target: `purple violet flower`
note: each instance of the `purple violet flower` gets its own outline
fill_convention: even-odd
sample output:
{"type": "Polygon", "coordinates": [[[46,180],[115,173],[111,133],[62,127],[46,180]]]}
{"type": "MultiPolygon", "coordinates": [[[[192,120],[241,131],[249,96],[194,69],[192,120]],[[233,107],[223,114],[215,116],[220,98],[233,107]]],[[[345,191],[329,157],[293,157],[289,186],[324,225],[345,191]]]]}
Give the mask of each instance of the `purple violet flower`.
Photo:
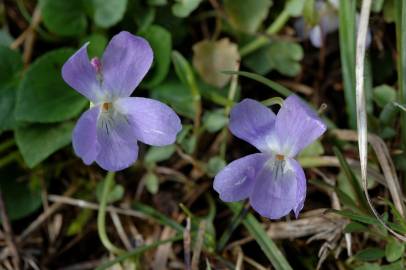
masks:
{"type": "Polygon", "coordinates": [[[81,115],[73,132],[72,142],[75,153],[88,165],[94,161],[106,170],[115,171],[125,169],[136,161],[138,154],[137,140],[150,145],[161,146],[168,145],[175,142],[177,133],[181,130],[181,123],[179,118],[171,108],[161,102],[146,98],[129,97],[131,94],[145,76],[153,61],[153,52],[147,41],[128,32],[123,31],[113,37],[106,49],[101,60],[97,58],[89,59],[87,52],[88,42],[84,45],[73,55],[67,60],[62,69],[62,75],[67,84],[91,101],[92,107],[81,115]]]}
{"type": "MultiPolygon", "coordinates": [[[[321,48],[324,44],[327,35],[336,31],[339,27],[339,19],[338,15],[339,7],[339,0],[317,0],[315,3],[315,9],[318,14],[319,20],[317,24],[313,26],[307,24],[304,18],[300,18],[295,21],[294,26],[299,37],[299,38],[304,39],[308,38],[313,46],[317,48],[321,48]]],[[[369,29],[367,35],[366,47],[368,48],[372,41],[372,35],[369,29]]],[[[358,29],[359,14],[357,12],[356,17],[356,24],[358,29]]]]}
{"type": "Polygon", "coordinates": [[[292,209],[297,217],[303,207],[306,194],[306,180],[304,172],[300,165],[294,158],[300,151],[319,137],[326,131],[326,126],[314,111],[310,108],[295,95],[291,95],[286,100],[276,116],[269,108],[252,99],[245,99],[232,108],[230,119],[230,131],[237,137],[248,142],[257,148],[261,153],[252,154],[236,160],[232,162],[215,176],[213,188],[219,193],[221,199],[226,202],[239,201],[248,198],[252,207],[262,216],[272,219],[278,219],[288,214],[292,209]]]}

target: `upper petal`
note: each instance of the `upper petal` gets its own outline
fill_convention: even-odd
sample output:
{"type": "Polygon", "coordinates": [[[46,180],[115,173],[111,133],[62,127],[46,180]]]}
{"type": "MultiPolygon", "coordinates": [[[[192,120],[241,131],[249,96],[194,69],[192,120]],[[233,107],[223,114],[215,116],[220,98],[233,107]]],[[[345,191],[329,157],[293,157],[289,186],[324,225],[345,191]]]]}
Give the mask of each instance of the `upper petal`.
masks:
{"type": "Polygon", "coordinates": [[[100,86],[98,81],[97,81],[95,69],[92,66],[89,59],[87,51],[87,47],[89,43],[86,43],[74,54],[66,61],[62,68],[62,76],[66,83],[80,93],[90,100],[94,103],[97,103],[100,90],[100,86]]]}
{"type": "Polygon", "coordinates": [[[292,169],[289,163],[290,160],[280,161],[281,162],[287,162],[288,166],[282,164],[276,165],[271,161],[265,165],[258,175],[255,181],[255,185],[250,197],[250,204],[260,215],[272,219],[278,219],[286,215],[296,207],[298,198],[297,194],[298,190],[296,171],[292,169]]]}
{"type": "Polygon", "coordinates": [[[115,97],[128,97],[138,85],[146,74],[152,64],[153,56],[153,52],[149,44],[145,39],[133,35],[126,31],[122,31],[111,39],[104,53],[102,60],[102,68],[104,87],[107,90],[115,97]]]}
{"type": "Polygon", "coordinates": [[[292,95],[286,98],[276,117],[275,124],[275,132],[273,135],[268,141],[270,148],[279,153],[293,158],[297,153],[315,140],[326,131],[326,126],[314,110],[313,110],[298,97],[296,95],[292,95]]]}
{"type": "Polygon", "coordinates": [[[171,144],[175,142],[177,133],[182,129],[182,126],[179,118],[175,112],[168,106],[158,101],[152,99],[144,98],[128,97],[130,98],[122,98],[116,101],[115,105],[122,114],[126,115],[133,128],[136,138],[141,141],[149,145],[162,146],[171,144]]]}
{"type": "Polygon", "coordinates": [[[100,107],[96,106],[84,112],[77,122],[72,135],[72,142],[74,150],[77,155],[82,158],[83,162],[88,165],[92,163],[96,158],[99,148],[100,148],[97,141],[97,136],[96,132],[97,126],[97,121],[100,111],[100,107]]]}
{"type": "Polygon", "coordinates": [[[266,150],[266,138],[273,130],[275,119],[275,114],[268,108],[255,100],[249,99],[245,99],[232,108],[230,115],[229,129],[235,136],[248,142],[261,151],[266,150]]]}
{"type": "Polygon", "coordinates": [[[118,171],[129,167],[136,161],[138,154],[138,145],[132,127],[124,115],[121,114],[113,109],[111,112],[102,112],[97,123],[97,139],[100,146],[100,150],[96,158],[96,162],[104,169],[110,171],[118,171]]]}
{"type": "Polygon", "coordinates": [[[253,189],[257,173],[261,170],[266,160],[266,155],[261,153],[253,154],[236,160],[227,165],[226,167],[217,174],[214,180],[213,187],[219,194],[221,200],[228,202],[239,201],[249,197],[253,189]]]}

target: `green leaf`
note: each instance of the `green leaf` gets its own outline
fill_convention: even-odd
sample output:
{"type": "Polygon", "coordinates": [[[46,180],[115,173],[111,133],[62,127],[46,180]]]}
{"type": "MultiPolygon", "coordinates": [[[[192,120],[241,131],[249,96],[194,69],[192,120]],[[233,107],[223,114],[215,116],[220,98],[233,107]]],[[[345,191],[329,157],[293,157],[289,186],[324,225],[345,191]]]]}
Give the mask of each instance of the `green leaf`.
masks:
{"type": "Polygon", "coordinates": [[[289,0],[286,2],[285,9],[291,16],[299,16],[301,15],[305,5],[306,1],[302,0],[289,0]]]}
{"type": "Polygon", "coordinates": [[[21,153],[28,167],[33,168],[53,153],[71,142],[71,135],[74,125],[72,122],[67,122],[60,124],[34,124],[16,128],[15,132],[16,142],[21,153]]]}
{"type": "Polygon", "coordinates": [[[159,188],[159,180],[157,176],[157,175],[152,172],[148,172],[148,173],[144,175],[142,180],[144,181],[146,189],[152,194],[156,194],[158,192],[159,188]]]}
{"type": "Polygon", "coordinates": [[[365,196],[359,180],[357,178],[347,162],[343,155],[337,147],[334,147],[333,150],[338,159],[340,163],[341,169],[342,169],[354,192],[355,198],[361,209],[365,210],[363,211],[368,211],[369,207],[365,196]]]}
{"type": "MultiPolygon", "coordinates": [[[[122,199],[124,195],[125,191],[123,186],[119,184],[116,184],[114,180],[113,179],[114,182],[111,191],[110,189],[108,195],[107,199],[107,203],[113,203],[118,201],[122,199]]],[[[98,182],[96,188],[96,196],[99,202],[100,201],[101,201],[102,194],[106,179],[102,179],[104,180],[98,182]]]]}
{"type": "Polygon", "coordinates": [[[16,124],[15,115],[15,110],[16,96],[17,92],[15,87],[10,86],[8,87],[3,87],[0,91],[0,134],[2,131],[9,130],[15,128],[16,124]]]}
{"type": "Polygon", "coordinates": [[[385,256],[388,262],[394,262],[401,258],[404,254],[405,249],[405,245],[394,240],[392,240],[386,245],[385,250],[385,256]]]}
{"type": "Polygon", "coordinates": [[[384,2],[386,1],[383,0],[374,0],[373,2],[372,0],[371,11],[372,11],[376,13],[378,13],[382,11],[384,2]]]}
{"type": "Polygon", "coordinates": [[[355,268],[354,270],[381,270],[380,265],[376,264],[375,264],[366,263],[361,266],[355,268]]]}
{"type": "Polygon", "coordinates": [[[404,264],[403,260],[399,260],[399,261],[392,263],[388,265],[383,265],[381,266],[381,270],[404,270],[405,268],[404,269],[404,264]]]}
{"type": "Polygon", "coordinates": [[[6,168],[1,170],[0,171],[0,186],[5,204],[10,220],[17,220],[22,218],[32,213],[38,209],[42,204],[41,191],[39,186],[34,187],[30,187],[29,183],[20,180],[23,178],[24,174],[19,172],[18,169],[12,168],[6,168]]]}
{"type": "Polygon", "coordinates": [[[240,57],[237,45],[233,43],[227,38],[215,41],[209,40],[203,40],[193,45],[193,65],[203,80],[209,84],[221,88],[227,84],[232,77],[223,73],[220,71],[229,70],[237,70],[240,62],[240,57]]]}
{"type": "Polygon", "coordinates": [[[395,4],[395,0],[387,0],[384,2],[383,11],[383,17],[386,23],[391,23],[395,22],[396,18],[396,11],[395,4]]]}
{"type": "Polygon", "coordinates": [[[200,91],[195,78],[194,73],[189,63],[183,56],[183,55],[176,51],[172,51],[172,59],[175,69],[175,71],[178,77],[181,81],[183,83],[187,86],[193,98],[194,102],[196,101],[200,101],[201,97],[200,95],[200,91]]]}
{"type": "Polygon", "coordinates": [[[145,161],[147,163],[154,163],[164,161],[168,159],[172,156],[176,149],[175,145],[167,145],[169,146],[157,147],[150,147],[147,153],[146,152],[145,161]]]}
{"type": "Polygon", "coordinates": [[[226,162],[225,161],[222,157],[218,156],[217,156],[210,158],[207,164],[207,174],[212,177],[213,177],[221,170],[226,166],[226,162]]]}
{"type": "Polygon", "coordinates": [[[324,150],[323,146],[320,141],[321,140],[316,140],[305,148],[303,149],[299,155],[299,157],[304,157],[319,156],[324,154],[324,150]]]}
{"type": "Polygon", "coordinates": [[[45,25],[50,31],[63,36],[71,36],[78,35],[84,32],[87,26],[86,16],[82,4],[82,0],[72,0],[66,1],[56,0],[40,0],[40,4],[42,13],[42,17],[45,25]]]}
{"type": "Polygon", "coordinates": [[[378,248],[366,248],[366,249],[359,251],[355,256],[356,259],[363,261],[371,261],[378,260],[384,257],[385,256],[385,252],[382,249],[378,248]]]}
{"type": "Polygon", "coordinates": [[[90,220],[92,216],[93,210],[91,209],[83,209],[76,218],[72,220],[68,227],[67,231],[67,235],[69,236],[73,236],[81,233],[83,230],[85,226],[90,220]]]}
{"type": "Polygon", "coordinates": [[[21,54],[18,51],[12,50],[7,47],[0,45],[0,63],[1,61],[0,70],[0,91],[5,86],[7,86],[12,83],[16,83],[18,79],[19,74],[22,69],[23,65],[21,54]]]}
{"type": "Polygon", "coordinates": [[[152,69],[148,74],[147,78],[143,81],[143,85],[149,88],[152,88],[159,85],[166,77],[168,73],[170,67],[172,46],[172,40],[171,33],[164,28],[160,26],[156,25],[152,25],[139,34],[148,40],[154,52],[154,61],[152,69]]]}
{"type": "Polygon", "coordinates": [[[162,6],[167,4],[167,0],[147,0],[147,3],[150,5],[158,6],[162,6]]]}
{"type": "Polygon", "coordinates": [[[3,46],[9,47],[12,43],[14,40],[14,39],[4,27],[1,31],[0,29],[0,45],[3,46]]]}
{"type": "MultiPolygon", "coordinates": [[[[157,10],[155,7],[149,5],[145,5],[140,1],[132,1],[131,5],[133,6],[132,9],[133,16],[136,23],[137,24],[139,33],[143,33],[150,26],[155,22],[157,10]]],[[[160,25],[165,25],[166,28],[168,24],[162,24],[160,25]]]]}
{"type": "Polygon", "coordinates": [[[47,123],[57,122],[69,119],[78,115],[88,103],[85,98],[66,84],[63,80],[61,74],[61,68],[64,63],[74,52],[74,50],[68,49],[60,49],[50,52],[37,59],[28,69],[22,81],[17,95],[16,114],[16,118],[21,121],[47,123]]]}
{"type": "Polygon", "coordinates": [[[0,66],[0,132],[6,130],[14,128],[15,124],[15,103],[17,91],[18,78],[23,67],[21,55],[16,51],[14,51],[4,46],[0,46],[0,63],[2,63],[0,66]]]}
{"type": "Polygon", "coordinates": [[[348,233],[359,232],[366,232],[368,229],[368,227],[360,223],[356,222],[352,222],[345,226],[344,232],[348,233]]]}
{"type": "Polygon", "coordinates": [[[97,25],[103,28],[107,28],[112,26],[116,24],[123,19],[127,4],[127,0],[116,0],[112,1],[108,0],[93,0],[94,6],[94,20],[97,25]]]}
{"type": "MultiPolygon", "coordinates": [[[[291,270],[292,268],[282,253],[275,244],[272,240],[267,234],[262,225],[252,214],[248,213],[246,217],[244,218],[243,223],[245,227],[254,238],[261,248],[264,253],[272,264],[276,270],[291,270]]],[[[238,213],[242,207],[242,203],[227,203],[227,205],[234,213],[238,213]]]]}
{"type": "Polygon", "coordinates": [[[224,9],[229,22],[234,28],[243,32],[250,33],[255,33],[259,28],[261,24],[267,16],[270,8],[272,4],[272,0],[258,0],[254,1],[238,0],[224,0],[224,9]]]}
{"type": "Polygon", "coordinates": [[[284,75],[289,76],[295,76],[299,74],[301,70],[300,62],[303,58],[303,51],[302,47],[298,44],[294,42],[286,41],[276,41],[259,49],[247,56],[244,60],[245,65],[256,72],[262,75],[268,73],[274,69],[284,75]]]}
{"type": "Polygon", "coordinates": [[[179,114],[188,118],[193,119],[195,114],[195,108],[193,102],[193,97],[187,86],[182,83],[178,80],[168,80],[155,87],[151,91],[151,97],[159,100],[170,105],[179,114]]]}
{"type": "Polygon", "coordinates": [[[172,11],[175,16],[183,18],[189,16],[191,12],[192,12],[198,7],[202,0],[175,0],[175,2],[172,6],[172,11]]]}
{"type": "Polygon", "coordinates": [[[392,103],[389,103],[385,105],[379,115],[379,120],[381,124],[386,125],[392,125],[397,119],[397,118],[399,111],[397,107],[392,103]]]}
{"type": "Polygon", "coordinates": [[[217,110],[215,111],[206,111],[203,116],[203,124],[204,126],[210,133],[214,133],[218,131],[224,127],[228,122],[228,117],[225,115],[223,110],[217,110]]]}
{"type": "Polygon", "coordinates": [[[90,59],[94,57],[101,57],[108,42],[108,38],[104,34],[98,33],[94,33],[84,38],[81,43],[83,44],[87,42],[89,42],[89,44],[87,48],[88,54],[90,59]]]}
{"type": "Polygon", "coordinates": [[[379,106],[382,108],[389,103],[390,103],[396,100],[396,95],[397,97],[396,91],[395,89],[385,84],[373,88],[373,99],[377,104],[379,106]]]}
{"type": "Polygon", "coordinates": [[[311,26],[312,26],[316,25],[319,21],[319,16],[318,11],[316,8],[315,0],[305,0],[304,2],[303,13],[303,17],[307,24],[308,24],[311,26]]]}

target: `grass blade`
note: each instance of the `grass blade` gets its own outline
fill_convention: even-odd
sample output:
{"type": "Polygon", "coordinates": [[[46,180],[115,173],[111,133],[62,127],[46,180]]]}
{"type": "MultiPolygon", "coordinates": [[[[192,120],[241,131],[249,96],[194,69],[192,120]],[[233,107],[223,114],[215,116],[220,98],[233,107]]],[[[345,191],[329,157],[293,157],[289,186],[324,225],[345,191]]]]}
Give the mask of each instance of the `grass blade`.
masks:
{"type": "MultiPolygon", "coordinates": [[[[402,0],[395,0],[395,9],[397,12],[396,27],[397,39],[398,63],[398,73],[399,95],[399,102],[405,105],[406,101],[406,76],[404,76],[406,67],[406,31],[405,33],[406,25],[406,3],[402,0]]],[[[401,128],[402,148],[406,150],[406,114],[402,113],[400,117],[401,121],[401,128]]]]}
{"type": "Polygon", "coordinates": [[[163,214],[159,212],[154,208],[144,204],[137,202],[132,205],[133,209],[143,213],[144,214],[152,218],[158,222],[163,225],[168,226],[174,229],[179,233],[182,233],[184,230],[183,226],[163,214]]]}
{"type": "Polygon", "coordinates": [[[243,71],[223,71],[224,74],[238,75],[252,79],[257,81],[269,87],[277,92],[283,96],[286,97],[292,94],[292,92],[288,89],[282,85],[266,78],[260,75],[254,73],[243,71]]]}
{"type": "Polygon", "coordinates": [[[369,16],[372,0],[363,0],[358,30],[356,52],[356,95],[357,117],[358,142],[361,167],[361,176],[365,195],[370,208],[380,223],[395,236],[401,240],[406,242],[406,237],[392,230],[379,215],[370,200],[367,188],[368,184],[367,179],[367,132],[367,126],[366,107],[364,83],[364,72],[365,64],[364,66],[365,52],[366,48],[365,48],[367,33],[369,16]]]}
{"type": "Polygon", "coordinates": [[[355,91],[354,93],[355,85],[355,33],[356,1],[340,1],[339,12],[339,33],[340,53],[342,69],[342,73],[344,84],[344,92],[349,125],[352,129],[356,129],[356,110],[355,91]]]}
{"type": "MultiPolygon", "coordinates": [[[[284,256],[281,252],[276,245],[268,235],[261,225],[257,220],[252,214],[248,213],[246,217],[243,220],[243,224],[259,245],[276,270],[291,270],[292,268],[284,256]]],[[[226,205],[236,214],[240,212],[242,205],[241,203],[230,203],[226,205]]]]}
{"type": "Polygon", "coordinates": [[[103,264],[95,269],[97,270],[101,270],[108,269],[118,263],[122,262],[127,259],[137,255],[139,255],[147,251],[155,248],[159,246],[167,243],[174,242],[181,240],[183,237],[182,235],[180,235],[164,240],[155,242],[149,245],[145,245],[128,252],[125,253],[119,256],[115,259],[103,264]]]}

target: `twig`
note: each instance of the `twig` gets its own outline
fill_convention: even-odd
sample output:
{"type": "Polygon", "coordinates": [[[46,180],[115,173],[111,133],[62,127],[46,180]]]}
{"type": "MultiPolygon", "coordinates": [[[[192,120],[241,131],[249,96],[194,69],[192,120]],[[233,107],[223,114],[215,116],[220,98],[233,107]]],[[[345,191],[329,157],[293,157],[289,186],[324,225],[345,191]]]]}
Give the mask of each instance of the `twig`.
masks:
{"type": "Polygon", "coordinates": [[[5,238],[8,246],[10,250],[13,261],[14,268],[17,270],[21,269],[20,268],[20,257],[18,251],[17,246],[13,232],[7,212],[2,193],[1,189],[0,191],[0,214],[3,227],[5,234],[5,238]]]}
{"type": "MultiPolygon", "coordinates": [[[[30,233],[34,231],[50,216],[56,212],[63,204],[61,203],[55,203],[46,211],[41,214],[35,221],[30,224],[28,228],[26,228],[18,238],[18,241],[23,241],[30,233]]],[[[66,196],[70,196],[71,195],[76,191],[77,187],[76,185],[73,185],[66,191],[64,195],[66,196]]]]}
{"type": "Polygon", "coordinates": [[[185,268],[187,270],[191,270],[191,219],[192,218],[188,217],[186,227],[183,233],[184,254],[185,268]]]}
{"type": "Polygon", "coordinates": [[[131,250],[132,248],[130,241],[127,236],[124,229],[119,216],[118,216],[117,212],[109,212],[112,220],[120,239],[124,245],[127,250],[131,250]]]}
{"type": "Polygon", "coordinates": [[[191,268],[193,270],[198,270],[199,268],[200,255],[201,253],[204,240],[204,238],[206,230],[206,225],[207,225],[205,220],[204,220],[200,222],[199,227],[197,238],[197,239],[194,246],[192,259],[191,268]]]}
{"type": "MultiPolygon", "coordinates": [[[[158,247],[155,253],[155,256],[152,269],[157,270],[164,270],[168,268],[167,263],[170,253],[172,249],[172,243],[170,242],[165,244],[158,247]]],[[[162,231],[161,235],[160,236],[160,240],[162,240],[170,238],[175,236],[176,234],[176,230],[168,226],[165,226],[162,231]]]]}
{"type": "Polygon", "coordinates": [[[35,29],[36,29],[41,21],[41,10],[39,5],[37,5],[34,11],[32,21],[27,34],[25,38],[24,50],[23,57],[24,63],[26,66],[30,62],[32,55],[34,43],[36,35],[35,29]]]}
{"type": "MultiPolygon", "coordinates": [[[[49,195],[48,198],[49,201],[55,202],[59,204],[66,204],[76,206],[81,208],[85,208],[94,210],[98,210],[99,206],[97,203],[94,203],[83,200],[71,198],[66,196],[54,195],[49,195]]],[[[109,206],[106,208],[107,212],[115,212],[118,214],[135,217],[142,219],[147,219],[147,216],[146,216],[140,212],[131,209],[117,208],[119,207],[109,206]]]]}
{"type": "Polygon", "coordinates": [[[255,269],[260,270],[266,270],[268,269],[258,263],[254,260],[246,256],[244,256],[243,260],[249,264],[255,269]]]}

